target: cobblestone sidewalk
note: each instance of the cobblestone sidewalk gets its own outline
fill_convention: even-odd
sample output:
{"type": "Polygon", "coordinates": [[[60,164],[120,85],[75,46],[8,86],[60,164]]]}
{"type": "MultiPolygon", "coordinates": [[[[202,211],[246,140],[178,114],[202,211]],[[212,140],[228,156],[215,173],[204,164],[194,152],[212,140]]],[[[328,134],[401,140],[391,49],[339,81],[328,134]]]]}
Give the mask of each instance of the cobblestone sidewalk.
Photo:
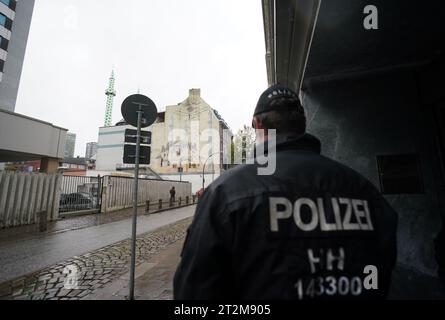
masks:
{"type": "MultiPolygon", "coordinates": [[[[130,240],[128,239],[80,256],[76,256],[57,264],[34,273],[0,284],[0,299],[65,300],[77,300],[85,297],[127,272],[130,259],[130,240]]],[[[137,237],[137,265],[150,260],[151,256],[171,244],[184,238],[187,228],[191,222],[192,218],[187,218],[137,237]]]]}

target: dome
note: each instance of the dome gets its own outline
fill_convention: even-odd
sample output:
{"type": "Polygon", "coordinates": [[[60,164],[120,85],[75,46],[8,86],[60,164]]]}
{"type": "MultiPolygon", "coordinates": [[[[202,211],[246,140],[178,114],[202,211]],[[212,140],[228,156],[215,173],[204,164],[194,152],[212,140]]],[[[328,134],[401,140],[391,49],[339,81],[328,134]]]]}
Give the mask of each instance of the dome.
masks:
{"type": "Polygon", "coordinates": [[[128,125],[126,121],[123,119],[120,120],[120,121],[115,124],[115,126],[121,126],[128,125]]]}

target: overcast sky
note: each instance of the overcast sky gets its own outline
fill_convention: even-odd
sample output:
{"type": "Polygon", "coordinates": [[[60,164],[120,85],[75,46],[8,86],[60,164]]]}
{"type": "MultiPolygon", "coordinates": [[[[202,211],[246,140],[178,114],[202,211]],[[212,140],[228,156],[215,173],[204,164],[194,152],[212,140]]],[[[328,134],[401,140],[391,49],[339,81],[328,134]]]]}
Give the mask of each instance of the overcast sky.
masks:
{"type": "Polygon", "coordinates": [[[267,85],[264,37],[260,0],[127,0],[123,1],[105,0],[36,0],[18,97],[15,111],[33,117],[53,123],[77,134],[75,155],[84,156],[86,142],[97,141],[98,127],[103,126],[106,98],[104,93],[113,66],[116,74],[116,95],[113,112],[113,124],[121,119],[120,106],[125,97],[136,92],[140,87],[140,92],[152,98],[160,111],[165,110],[165,106],[179,103],[187,97],[189,88],[201,88],[202,98],[220,113],[235,133],[243,124],[250,124],[252,112],[259,96],[267,85]]]}

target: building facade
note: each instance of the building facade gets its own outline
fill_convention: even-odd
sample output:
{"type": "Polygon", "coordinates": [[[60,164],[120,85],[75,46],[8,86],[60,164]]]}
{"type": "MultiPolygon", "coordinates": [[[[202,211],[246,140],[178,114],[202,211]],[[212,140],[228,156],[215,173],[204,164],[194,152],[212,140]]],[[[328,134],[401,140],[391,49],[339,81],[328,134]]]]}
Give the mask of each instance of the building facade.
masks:
{"type": "Polygon", "coordinates": [[[90,142],[86,144],[86,148],[85,157],[86,159],[90,159],[97,154],[97,142],[90,142]]]}
{"type": "Polygon", "coordinates": [[[59,161],[59,170],[57,170],[63,174],[63,175],[78,176],[85,176],[88,168],[88,164],[87,160],[89,159],[77,157],[75,158],[65,158],[59,161]]]}
{"type": "Polygon", "coordinates": [[[34,0],[0,0],[0,108],[14,112],[17,96],[23,63],[31,21],[34,5],[34,0]]]}
{"type": "MultiPolygon", "coordinates": [[[[106,172],[125,171],[125,169],[135,167],[132,165],[124,164],[123,162],[125,135],[125,130],[130,129],[135,130],[135,127],[128,125],[123,119],[114,126],[107,126],[99,128],[99,133],[97,146],[96,163],[96,170],[100,172],[106,172]]],[[[148,128],[143,128],[142,131],[148,131],[148,128]]],[[[145,165],[141,165],[141,167],[145,167],[145,165]]]]}
{"type": "Polygon", "coordinates": [[[188,98],[176,105],[167,106],[165,112],[159,113],[156,122],[149,127],[152,132],[151,168],[160,174],[195,174],[204,171],[219,175],[230,158],[230,145],[232,134],[228,126],[219,114],[206,102],[202,99],[200,89],[190,89],[188,98]]]}
{"type": "Polygon", "coordinates": [[[64,158],[72,158],[74,157],[76,138],[76,134],[67,132],[69,133],[66,134],[66,140],[65,147],[64,158]]]}
{"type": "MultiPolygon", "coordinates": [[[[175,105],[167,106],[165,111],[159,112],[155,123],[142,130],[151,132],[150,165],[141,165],[142,174],[156,174],[165,179],[187,181],[192,182],[192,191],[196,192],[203,184],[202,174],[204,170],[205,187],[216,178],[230,161],[230,150],[232,134],[228,126],[219,114],[201,98],[200,89],[190,89],[188,97],[182,102],[175,105]]],[[[98,174],[107,174],[118,171],[129,173],[133,165],[123,164],[125,129],[136,129],[122,120],[114,126],[107,126],[99,128],[96,162],[96,170],[98,174]]]]}

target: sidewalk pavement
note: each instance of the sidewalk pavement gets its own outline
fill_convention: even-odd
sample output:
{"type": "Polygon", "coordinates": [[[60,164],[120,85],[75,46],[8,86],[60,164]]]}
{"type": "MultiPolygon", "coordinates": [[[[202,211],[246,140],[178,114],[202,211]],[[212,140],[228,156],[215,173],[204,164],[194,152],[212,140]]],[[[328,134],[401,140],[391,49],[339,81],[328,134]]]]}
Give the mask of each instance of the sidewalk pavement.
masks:
{"type": "MultiPolygon", "coordinates": [[[[75,256],[82,255],[114,243],[130,238],[131,234],[131,218],[108,223],[64,232],[55,232],[46,234],[22,237],[20,236],[14,237],[0,241],[0,283],[6,281],[16,278],[55,264],[75,256]]],[[[191,205],[148,215],[142,215],[138,217],[138,223],[137,234],[140,235],[189,217],[194,216],[195,205],[191,205]]]]}
{"type": "MultiPolygon", "coordinates": [[[[47,229],[44,233],[38,230],[38,225],[34,224],[8,228],[0,229],[0,243],[7,241],[18,241],[31,238],[42,237],[42,235],[47,235],[53,233],[58,233],[100,225],[123,220],[131,218],[133,213],[133,207],[105,213],[96,213],[84,215],[78,215],[70,217],[68,214],[59,220],[48,222],[47,229]]],[[[148,214],[145,210],[145,206],[138,206],[138,216],[148,214]]],[[[180,207],[165,207],[162,211],[154,210],[150,210],[150,214],[173,209],[180,207]]]]}
{"type": "MultiPolygon", "coordinates": [[[[136,267],[135,276],[135,284],[134,295],[136,300],[173,300],[173,280],[176,269],[180,261],[180,254],[183,246],[184,238],[169,245],[164,249],[155,254],[146,261],[136,267]]],[[[92,294],[82,299],[89,300],[126,300],[129,294],[129,271],[120,277],[103,287],[97,290],[92,294]]]]}
{"type": "MultiPolygon", "coordinates": [[[[75,300],[92,298],[97,299],[124,299],[127,294],[129,264],[130,258],[130,240],[126,239],[121,241],[79,256],[75,256],[63,261],[40,270],[0,284],[0,299],[39,300],[75,300]]],[[[148,232],[138,235],[136,245],[137,250],[136,255],[137,284],[136,289],[140,297],[162,299],[171,298],[171,282],[178,259],[178,251],[184,240],[186,231],[192,220],[191,216],[148,232]]]]}

